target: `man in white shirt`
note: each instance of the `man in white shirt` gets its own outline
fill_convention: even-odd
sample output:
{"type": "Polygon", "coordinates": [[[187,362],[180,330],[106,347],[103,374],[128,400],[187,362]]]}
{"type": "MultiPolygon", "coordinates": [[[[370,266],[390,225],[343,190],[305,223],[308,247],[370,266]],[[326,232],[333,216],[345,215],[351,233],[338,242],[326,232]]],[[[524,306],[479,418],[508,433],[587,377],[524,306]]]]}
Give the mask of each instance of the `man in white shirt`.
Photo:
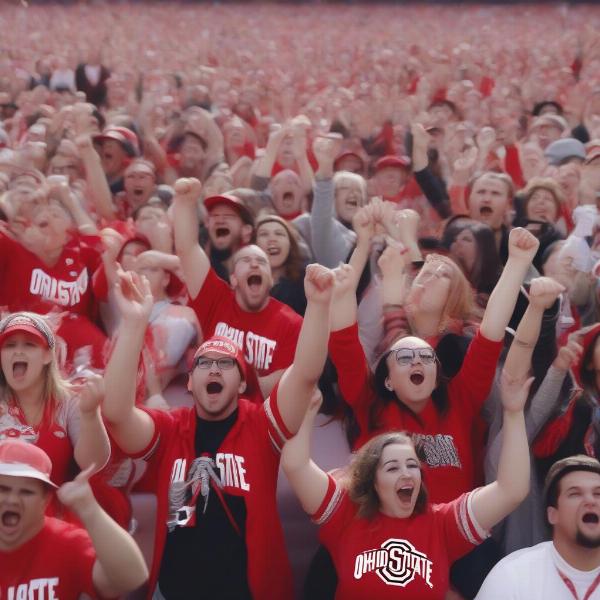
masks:
{"type": "Polygon", "coordinates": [[[547,519],[553,531],[552,540],[510,554],[497,564],[485,580],[475,600],[600,600],[600,462],[588,456],[578,455],[560,460],[552,466],[546,478],[544,492],[547,519]]]}

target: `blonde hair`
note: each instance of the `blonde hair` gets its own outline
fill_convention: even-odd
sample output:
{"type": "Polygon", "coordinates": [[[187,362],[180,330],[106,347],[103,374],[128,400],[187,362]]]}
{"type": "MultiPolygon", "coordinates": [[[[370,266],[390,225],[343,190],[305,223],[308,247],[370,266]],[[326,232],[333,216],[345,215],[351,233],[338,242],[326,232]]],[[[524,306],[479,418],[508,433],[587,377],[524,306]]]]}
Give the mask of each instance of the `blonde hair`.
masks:
{"type": "Polygon", "coordinates": [[[474,304],[474,295],[472,287],[465,275],[458,265],[449,257],[433,253],[426,256],[424,266],[435,263],[443,264],[450,269],[450,286],[447,299],[440,316],[439,331],[443,332],[452,320],[468,320],[473,316],[474,304]]]}
{"type": "MultiPolygon", "coordinates": [[[[44,418],[47,417],[53,421],[60,405],[70,394],[73,386],[65,379],[61,375],[57,359],[56,344],[54,347],[49,349],[51,360],[43,369],[41,375],[44,379],[44,384],[42,392],[42,399],[44,406],[44,418]]],[[[8,384],[2,368],[0,366],[0,401],[5,403],[15,397],[13,391],[8,384]]],[[[45,328],[51,329],[46,319],[39,315],[31,312],[22,311],[16,314],[29,318],[34,321],[41,322],[45,328]]],[[[8,318],[13,317],[16,313],[12,313],[8,318]]]]}

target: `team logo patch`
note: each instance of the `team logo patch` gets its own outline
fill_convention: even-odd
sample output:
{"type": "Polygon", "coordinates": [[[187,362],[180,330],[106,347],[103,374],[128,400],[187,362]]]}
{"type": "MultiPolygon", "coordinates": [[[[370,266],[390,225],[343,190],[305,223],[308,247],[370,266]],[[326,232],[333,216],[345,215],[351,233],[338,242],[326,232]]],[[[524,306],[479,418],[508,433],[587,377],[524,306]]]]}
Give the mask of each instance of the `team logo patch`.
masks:
{"type": "Polygon", "coordinates": [[[431,582],[432,568],[432,563],[425,554],[417,551],[411,543],[405,540],[390,538],[381,544],[380,548],[365,551],[356,556],[354,570],[355,579],[361,579],[363,575],[373,571],[388,585],[404,587],[414,580],[415,576],[420,576],[430,588],[434,588],[431,582]]]}

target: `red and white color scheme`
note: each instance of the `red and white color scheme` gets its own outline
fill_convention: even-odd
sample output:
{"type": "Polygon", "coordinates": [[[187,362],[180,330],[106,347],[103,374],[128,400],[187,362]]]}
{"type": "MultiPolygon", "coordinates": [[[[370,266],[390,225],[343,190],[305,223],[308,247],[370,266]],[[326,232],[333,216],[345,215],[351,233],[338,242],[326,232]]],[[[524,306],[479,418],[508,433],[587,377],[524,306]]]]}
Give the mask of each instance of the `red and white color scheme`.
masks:
{"type": "Polygon", "coordinates": [[[428,505],[423,514],[414,514],[408,518],[392,518],[379,513],[371,520],[358,517],[356,506],[330,476],[328,491],[322,505],[312,518],[320,527],[320,539],[331,554],[338,576],[337,600],[395,599],[405,597],[414,600],[443,600],[448,589],[450,565],[485,539],[488,535],[476,522],[471,507],[473,492],[464,494],[450,503],[428,505]]]}

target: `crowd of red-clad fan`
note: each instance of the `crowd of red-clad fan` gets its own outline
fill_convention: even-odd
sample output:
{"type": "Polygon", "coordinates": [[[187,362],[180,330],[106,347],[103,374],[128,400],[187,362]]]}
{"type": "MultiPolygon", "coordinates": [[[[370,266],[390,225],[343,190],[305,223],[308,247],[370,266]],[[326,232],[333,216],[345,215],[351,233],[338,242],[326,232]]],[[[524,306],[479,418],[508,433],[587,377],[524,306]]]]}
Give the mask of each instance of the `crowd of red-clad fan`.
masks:
{"type": "Polygon", "coordinates": [[[0,5],[0,596],[10,600],[124,596],[163,600],[411,599],[600,599],[600,44],[600,9],[594,6],[528,5],[517,8],[366,5],[303,6],[148,3],[35,7],[24,2],[0,5]],[[309,536],[296,535],[279,515],[284,485],[308,515],[294,517],[309,536]],[[142,526],[130,500],[145,495],[155,498],[142,526]],[[145,558],[136,542],[142,533],[151,540],[145,558]],[[304,552],[313,559],[301,569],[292,558],[304,552]]]}

